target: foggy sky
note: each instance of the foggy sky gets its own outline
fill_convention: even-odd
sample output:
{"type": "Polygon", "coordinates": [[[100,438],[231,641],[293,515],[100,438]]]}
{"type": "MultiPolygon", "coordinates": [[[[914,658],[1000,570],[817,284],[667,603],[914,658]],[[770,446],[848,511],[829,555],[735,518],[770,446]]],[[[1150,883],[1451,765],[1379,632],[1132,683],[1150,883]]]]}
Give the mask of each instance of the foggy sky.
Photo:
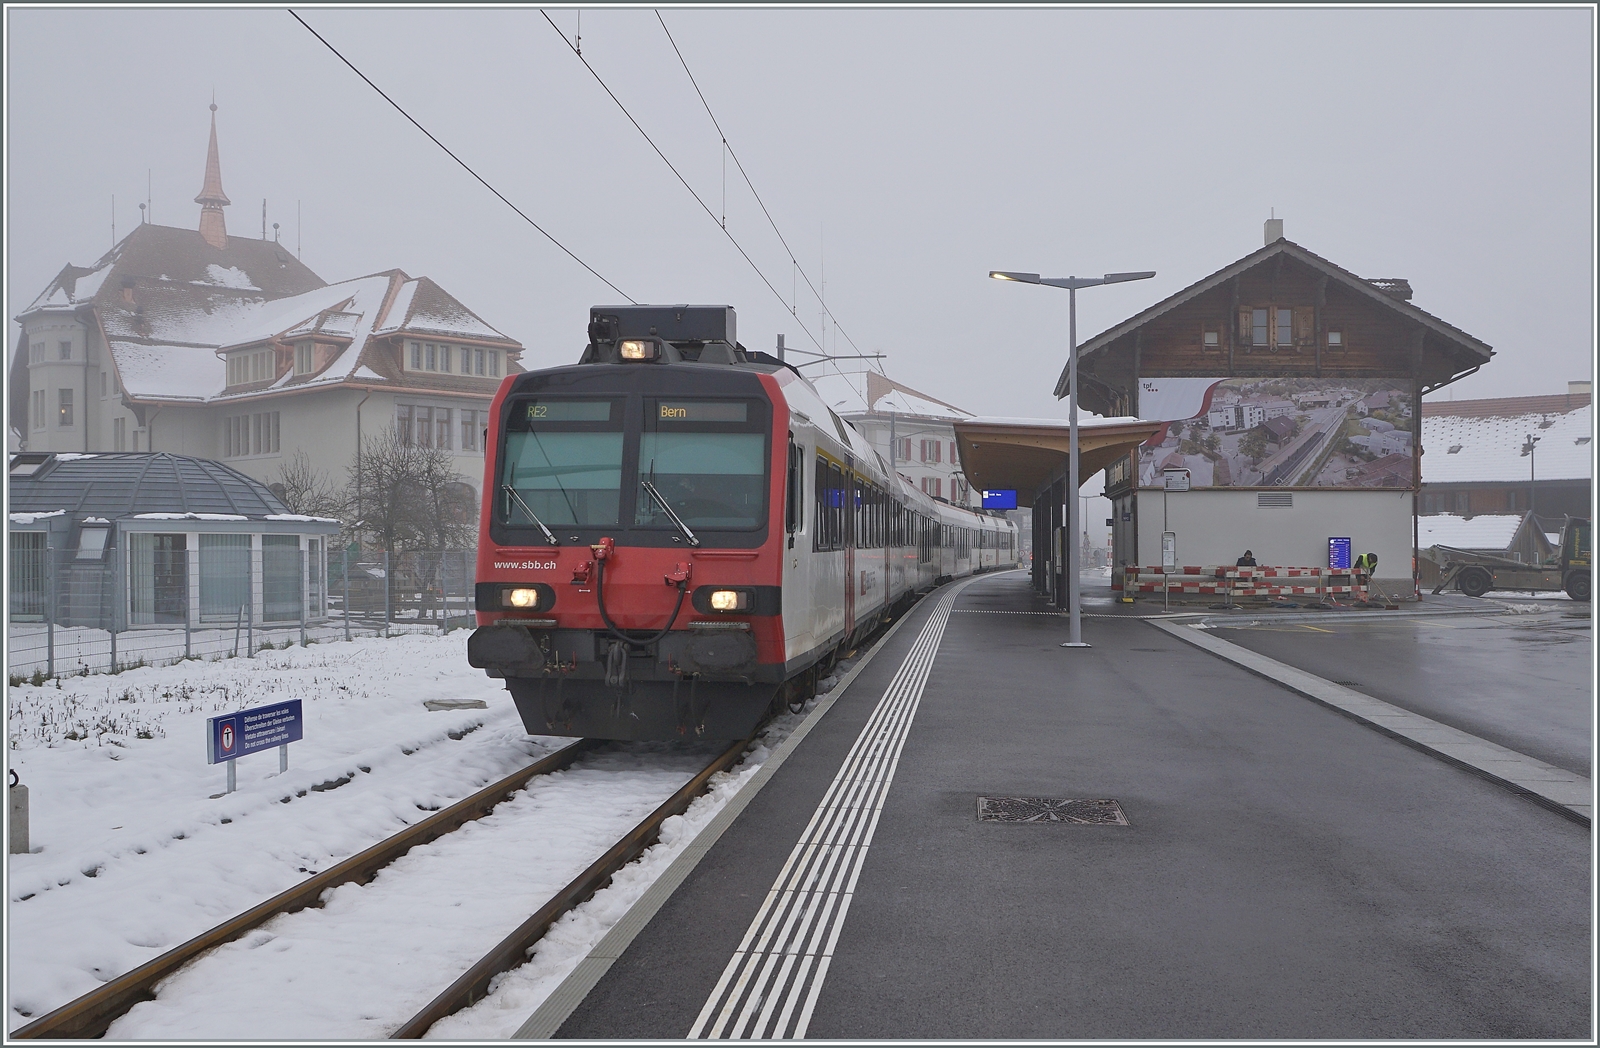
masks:
{"type": "MultiPolygon", "coordinates": [[[[1455,398],[1564,392],[1568,379],[1589,378],[1594,345],[1592,31],[1589,10],[661,10],[731,143],[806,271],[860,350],[887,353],[890,376],[981,415],[1064,416],[1051,391],[1066,355],[1066,294],[984,279],[991,267],[1079,275],[1154,268],[1157,278],[1079,295],[1081,341],[1258,248],[1271,208],[1290,239],[1362,276],[1409,278],[1417,305],[1494,346],[1497,358],[1453,389],[1455,398]]],[[[588,307],[618,299],[447,158],[283,10],[11,10],[7,10],[7,318],[24,308],[65,263],[90,264],[111,246],[112,195],[119,239],[136,224],[149,177],[155,222],[195,228],[213,88],[230,236],[260,236],[262,198],[285,243],[330,283],[393,267],[431,277],[526,348],[529,368],[573,362],[582,348],[588,307]]],[[[300,10],[302,15],[392,97],[565,245],[638,301],[732,303],[744,345],[769,351],[781,331],[791,346],[853,351],[829,326],[730,161],[727,165],[726,224],[780,292],[775,297],[722,234],[723,156],[718,136],[651,10],[583,10],[582,52],[715,213],[710,219],[536,10],[300,10]]],[[[580,22],[575,10],[550,10],[569,40],[580,22]]]]}

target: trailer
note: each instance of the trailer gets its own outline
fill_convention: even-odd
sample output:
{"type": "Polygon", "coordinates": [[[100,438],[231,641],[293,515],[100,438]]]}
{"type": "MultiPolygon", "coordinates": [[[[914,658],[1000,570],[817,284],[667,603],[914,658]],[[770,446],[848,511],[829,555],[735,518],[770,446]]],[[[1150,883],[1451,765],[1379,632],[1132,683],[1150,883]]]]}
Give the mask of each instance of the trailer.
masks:
{"type": "Polygon", "coordinates": [[[1527,564],[1506,557],[1443,546],[1432,547],[1443,556],[1440,581],[1432,592],[1438,594],[1452,584],[1462,593],[1472,597],[1480,597],[1491,590],[1544,591],[1565,591],[1574,601],[1590,601],[1591,551],[1590,520],[1582,518],[1569,518],[1563,527],[1559,553],[1542,564],[1527,564]]]}

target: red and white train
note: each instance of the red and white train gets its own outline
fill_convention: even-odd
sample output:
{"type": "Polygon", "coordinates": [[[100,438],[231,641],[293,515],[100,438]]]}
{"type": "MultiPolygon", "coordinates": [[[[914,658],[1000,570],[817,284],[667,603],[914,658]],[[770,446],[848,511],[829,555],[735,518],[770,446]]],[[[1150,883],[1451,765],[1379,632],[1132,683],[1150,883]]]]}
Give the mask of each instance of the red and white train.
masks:
{"type": "Polygon", "coordinates": [[[915,491],[784,362],[736,343],[734,309],[724,306],[623,306],[592,309],[588,346],[578,364],[510,376],[502,383],[491,408],[475,595],[478,627],[469,640],[469,662],[505,682],[530,733],[618,739],[735,738],[747,736],[778,703],[804,701],[827,666],[891,612],[942,581],[1016,564],[1016,527],[1005,517],[958,508],[915,491]]]}

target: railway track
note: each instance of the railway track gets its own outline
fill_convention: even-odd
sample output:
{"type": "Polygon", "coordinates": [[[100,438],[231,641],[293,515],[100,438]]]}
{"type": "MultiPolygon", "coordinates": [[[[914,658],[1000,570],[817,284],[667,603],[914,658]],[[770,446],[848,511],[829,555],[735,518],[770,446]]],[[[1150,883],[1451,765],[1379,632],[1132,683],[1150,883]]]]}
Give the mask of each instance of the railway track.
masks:
{"type": "MultiPolygon", "coordinates": [[[[378,871],[412,850],[485,816],[535,778],[564,769],[604,743],[582,739],[502,779],[385,840],[11,1032],[13,1039],[80,1039],[104,1036],[111,1024],[141,1002],[157,999],[156,986],[191,962],[243,936],[277,916],[320,905],[324,892],[346,883],[371,881],[378,871]]],[[[738,762],[750,740],[741,740],[726,749],[421,1010],[389,1035],[398,1039],[420,1038],[433,1023],[485,996],[491,978],[522,963],[527,952],[559,917],[603,888],[614,874],[656,842],[663,821],[684,811],[707,787],[712,776],[738,762]]]]}

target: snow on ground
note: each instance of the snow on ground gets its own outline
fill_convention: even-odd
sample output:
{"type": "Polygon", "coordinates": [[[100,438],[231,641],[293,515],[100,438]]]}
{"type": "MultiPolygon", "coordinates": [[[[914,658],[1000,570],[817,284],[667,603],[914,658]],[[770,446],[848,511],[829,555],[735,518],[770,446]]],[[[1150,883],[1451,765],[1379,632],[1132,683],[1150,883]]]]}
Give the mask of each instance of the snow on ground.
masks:
{"type": "MultiPolygon", "coordinates": [[[[32,851],[9,857],[7,934],[10,984],[8,1030],[17,1027],[557,748],[570,740],[528,737],[502,687],[466,664],[462,633],[362,639],[263,652],[254,659],[195,662],[9,688],[9,759],[30,790],[32,851]],[[292,698],[305,700],[305,740],[291,745],[290,769],[280,775],[276,750],[238,761],[238,792],[223,797],[224,771],[204,763],[204,723],[209,715],[292,698]],[[427,712],[425,699],[485,699],[488,709],[427,712]]],[[[488,817],[406,855],[367,885],[347,884],[327,894],[325,907],[280,917],[167,980],[160,1000],[139,1005],[110,1030],[112,1038],[381,1038],[415,1012],[701,767],[716,747],[636,744],[594,754],[568,771],[543,778],[488,817]]],[[[504,1036],[517,1028],[804,717],[784,715],[740,767],[714,778],[712,791],[664,828],[661,843],[553,928],[527,965],[501,977],[486,1000],[437,1026],[435,1036],[504,1036]]]]}
{"type": "Polygon", "coordinates": [[[8,857],[9,1028],[56,1007],[400,829],[564,744],[564,739],[529,739],[502,687],[466,664],[464,633],[361,640],[262,653],[255,658],[139,669],[112,676],[78,677],[8,688],[9,765],[29,788],[31,853],[8,857]],[[289,771],[279,775],[277,750],[238,760],[238,792],[223,797],[225,770],[204,763],[205,718],[217,713],[293,698],[304,700],[305,739],[290,746],[289,771]],[[422,702],[441,698],[487,700],[489,709],[429,712],[422,702]]]}

